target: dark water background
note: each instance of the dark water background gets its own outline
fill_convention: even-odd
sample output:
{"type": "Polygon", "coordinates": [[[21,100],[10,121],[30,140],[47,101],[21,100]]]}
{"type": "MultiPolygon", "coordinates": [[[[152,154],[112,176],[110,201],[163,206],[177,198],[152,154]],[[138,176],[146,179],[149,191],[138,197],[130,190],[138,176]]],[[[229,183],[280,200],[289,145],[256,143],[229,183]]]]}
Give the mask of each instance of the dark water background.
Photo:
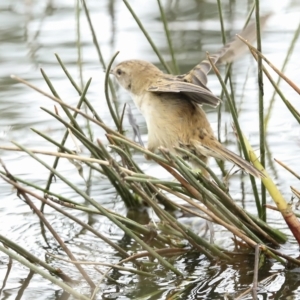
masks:
{"type": "MultiPolygon", "coordinates": [[[[40,109],[41,105],[53,111],[53,102],[11,79],[10,74],[18,75],[44,90],[49,91],[38,69],[43,68],[51,80],[63,100],[73,105],[77,103],[78,97],[57,63],[54,53],[58,53],[75,79],[80,83],[80,76],[77,27],[74,1],[4,1],[0,2],[0,145],[8,145],[11,140],[31,148],[41,148],[54,151],[54,148],[29,129],[34,128],[60,141],[64,131],[61,125],[40,109]]],[[[105,282],[101,284],[101,296],[106,299],[165,299],[167,294],[177,286],[186,287],[185,299],[221,299],[227,294],[236,295],[249,287],[253,276],[246,273],[253,268],[253,262],[239,263],[233,266],[213,265],[202,256],[196,257],[183,257],[175,266],[188,273],[189,280],[179,282],[169,273],[165,279],[148,281],[125,273],[120,273],[118,279],[122,284],[117,290],[114,284],[105,282]]],[[[205,51],[213,52],[222,46],[216,1],[189,1],[163,1],[168,18],[177,60],[182,74],[203,58],[205,51]]],[[[104,58],[107,63],[117,50],[121,51],[117,61],[132,58],[144,59],[159,65],[159,61],[122,1],[90,1],[88,5],[104,58]]],[[[4,181],[0,180],[0,232],[37,256],[44,258],[46,251],[56,254],[64,254],[48,233],[42,238],[39,220],[28,207],[4,181]]],[[[299,126],[278,97],[277,97],[267,132],[268,153],[269,157],[267,168],[287,199],[291,198],[290,186],[300,185],[295,178],[273,162],[273,157],[282,160],[300,174],[299,157],[299,126]]],[[[300,1],[266,1],[261,1],[262,13],[274,12],[263,35],[263,51],[276,66],[281,66],[300,19],[300,1]]],[[[254,148],[258,150],[258,96],[256,82],[256,64],[248,54],[233,65],[233,77],[242,128],[254,148]]],[[[78,259],[113,263],[118,260],[113,250],[75,224],[46,208],[46,217],[64,240],[78,259]]],[[[97,56],[85,16],[82,12],[80,20],[82,75],[84,83],[92,76],[93,80],[87,96],[107,125],[113,126],[104,97],[104,73],[97,56]]],[[[281,265],[271,261],[260,273],[260,279],[267,278],[260,292],[261,299],[297,299],[299,270],[286,271],[281,265]]],[[[170,58],[156,0],[129,2],[168,62],[170,58]]],[[[47,170],[24,154],[0,150],[0,156],[11,173],[39,185],[45,186],[48,175],[47,170]]],[[[222,1],[227,37],[234,36],[242,27],[251,3],[246,1],[222,1]]],[[[120,213],[127,213],[107,179],[94,176],[89,192],[101,204],[120,213]]],[[[21,299],[61,299],[61,290],[34,274],[21,299]]],[[[14,262],[11,272],[0,299],[16,299],[23,282],[29,275],[29,270],[14,262]]],[[[231,195],[248,209],[255,211],[250,185],[246,176],[242,190],[238,174],[230,180],[231,195]]],[[[103,218],[72,211],[77,216],[117,242],[122,238],[122,233],[103,218]]],[[[221,137],[230,149],[237,151],[236,141],[230,125],[232,121],[229,113],[223,108],[221,137]]],[[[298,41],[285,73],[300,86],[300,44],[298,41]]],[[[86,191],[86,184],[73,165],[61,160],[58,170],[86,191]]],[[[121,107],[124,102],[130,102],[132,110],[143,134],[143,141],[147,139],[145,122],[133,105],[128,94],[120,90],[117,96],[121,107]]],[[[81,203],[79,196],[59,181],[51,185],[54,191],[81,203]]],[[[148,174],[166,176],[157,166],[145,161],[141,155],[137,155],[137,160],[148,174]]],[[[281,87],[285,95],[296,108],[300,109],[299,96],[284,82],[281,87]]],[[[267,219],[269,223],[289,234],[279,214],[272,212],[267,219]]],[[[223,247],[232,247],[231,238],[219,229],[214,239],[223,247]]],[[[60,267],[74,278],[78,278],[77,270],[65,262],[53,262],[54,266],[60,267]]],[[[6,272],[8,257],[0,253],[0,286],[6,272]]],[[[299,249],[292,239],[282,250],[296,257],[299,249]]],[[[212,73],[209,77],[209,88],[219,95],[220,85],[212,73]]],[[[207,109],[208,115],[214,129],[217,130],[217,110],[207,109]]],[[[273,91],[267,80],[265,86],[265,107],[268,107],[273,91]]],[[[86,267],[96,283],[102,277],[91,267],[86,267]]],[[[93,128],[94,136],[106,142],[101,129],[93,128]]],[[[79,291],[88,293],[90,289],[83,283],[77,286],[79,291]]],[[[52,165],[53,158],[43,157],[45,161],[52,165]]],[[[67,145],[74,150],[74,143],[70,139],[67,145]]],[[[127,120],[124,127],[131,133],[127,120]]],[[[211,161],[211,166],[217,171],[215,162],[211,161]]]]}

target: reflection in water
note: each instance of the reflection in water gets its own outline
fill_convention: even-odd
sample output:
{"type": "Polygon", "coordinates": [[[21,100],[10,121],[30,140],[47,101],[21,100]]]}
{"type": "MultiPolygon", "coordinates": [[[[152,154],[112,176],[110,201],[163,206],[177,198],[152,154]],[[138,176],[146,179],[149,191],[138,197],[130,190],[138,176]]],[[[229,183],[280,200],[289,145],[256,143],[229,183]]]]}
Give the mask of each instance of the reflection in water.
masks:
{"type": "MultiPolygon", "coordinates": [[[[113,127],[103,95],[104,73],[94,46],[85,15],[81,12],[80,23],[80,37],[77,31],[75,1],[17,1],[2,1],[0,5],[1,16],[0,21],[1,34],[0,53],[0,144],[8,144],[12,139],[28,147],[56,150],[29,129],[33,127],[60,142],[65,130],[47,114],[40,109],[41,105],[53,111],[53,103],[35,92],[13,81],[9,76],[15,74],[26,79],[43,90],[49,91],[38,68],[42,67],[52,82],[59,96],[71,105],[77,105],[79,96],[57,63],[54,53],[58,53],[74,79],[82,87],[91,76],[92,82],[87,96],[105,123],[113,127]],[[78,51],[77,43],[81,44],[81,52],[78,51]]],[[[179,284],[173,277],[150,281],[119,273],[117,277],[123,285],[117,290],[115,284],[110,282],[101,285],[104,295],[111,299],[140,297],[153,292],[153,298],[166,298],[174,292],[176,286],[185,291],[186,298],[202,298],[217,299],[223,297],[226,292],[233,295],[244,290],[249,286],[251,277],[246,273],[252,270],[251,262],[244,263],[244,269],[234,266],[228,268],[211,263],[201,255],[197,258],[186,255],[176,262],[177,266],[189,274],[187,282],[179,284]]],[[[205,51],[213,52],[221,47],[220,27],[216,2],[190,1],[165,1],[164,6],[179,68],[182,74],[190,69],[205,56],[205,51]]],[[[119,61],[133,58],[147,60],[161,67],[159,61],[122,1],[95,1],[87,1],[103,56],[107,63],[116,50],[120,50],[119,61]]],[[[46,230],[44,240],[40,239],[42,229],[37,218],[4,182],[0,180],[0,232],[43,259],[46,250],[59,255],[61,251],[46,230]]],[[[254,148],[258,148],[258,128],[256,78],[256,71],[251,57],[247,56],[233,65],[233,77],[236,93],[237,107],[241,109],[240,118],[243,131],[249,138],[254,148]]],[[[44,214],[51,224],[68,244],[75,256],[81,258],[115,263],[118,259],[112,249],[84,231],[81,227],[55,213],[47,207],[44,214]]],[[[283,104],[277,98],[269,126],[267,142],[271,162],[274,156],[289,165],[298,160],[299,128],[283,104]]],[[[271,19],[263,39],[263,48],[269,59],[280,68],[299,20],[298,16],[299,4],[295,1],[279,10],[271,19]]],[[[14,263],[0,297],[16,298],[18,291],[26,299],[55,299],[60,297],[52,285],[14,263]]],[[[60,161],[59,170],[83,190],[88,190],[90,195],[106,207],[125,215],[125,209],[107,179],[92,176],[89,187],[73,165],[60,161]]],[[[167,62],[171,60],[156,1],[145,1],[142,6],[138,1],[129,1],[167,62]]],[[[11,173],[41,186],[46,186],[49,174],[43,167],[23,154],[0,150],[1,157],[11,173]]],[[[231,1],[223,6],[225,26],[229,37],[239,31],[243,25],[248,9],[242,2],[231,1]]],[[[120,240],[123,234],[101,216],[90,216],[79,211],[71,211],[75,215],[115,241],[120,240]]],[[[291,275],[299,273],[295,270],[288,273],[283,280],[280,274],[261,291],[263,296],[286,294],[286,288],[291,282],[290,289],[299,289],[291,275]]],[[[231,121],[225,102],[222,108],[221,138],[227,147],[237,152],[235,138],[230,125],[231,121]]],[[[241,195],[240,180],[230,180],[230,191],[239,202],[243,198],[245,207],[251,210],[254,206],[248,182],[243,182],[245,194],[241,195]]],[[[276,165],[268,164],[270,172],[275,175],[286,198],[290,196],[289,187],[295,183],[293,177],[281,171],[276,165]]],[[[293,79],[299,78],[299,61],[294,55],[300,51],[298,41],[285,74],[293,79]]],[[[68,198],[81,203],[81,198],[59,181],[53,181],[51,189],[68,198]]],[[[146,142],[146,127],[143,119],[135,107],[131,104],[133,114],[142,132],[142,140],[146,142]]],[[[68,271],[68,275],[78,279],[78,274],[75,268],[64,262],[53,262],[54,266],[68,271]]],[[[138,156],[138,160],[150,175],[157,176],[160,170],[138,156]]],[[[285,94],[294,106],[299,109],[298,97],[284,84],[285,94]]],[[[209,77],[209,87],[216,95],[220,94],[220,88],[216,78],[212,73],[209,77]]],[[[7,269],[8,258],[1,253],[0,277],[4,280],[7,269]]],[[[274,213],[269,220],[270,225],[285,228],[278,214],[274,213]]],[[[213,125],[213,129],[217,132],[217,114],[215,110],[207,110],[208,116],[213,125]]],[[[268,270],[263,270],[261,279],[266,278],[281,267],[274,263],[268,270]]],[[[273,91],[265,81],[265,107],[267,107],[273,91]]],[[[118,96],[121,109],[126,101],[131,103],[128,95],[120,90],[118,96]]],[[[216,232],[215,240],[228,245],[228,237],[222,232],[216,232]]],[[[103,131],[93,127],[94,136],[105,142],[103,131]]],[[[266,12],[274,5],[265,0],[261,8],[266,12]]],[[[129,123],[126,119],[125,126],[129,137],[134,136],[129,123]]],[[[91,268],[86,269],[98,280],[101,276],[91,268]]],[[[75,149],[73,141],[68,138],[67,147],[75,149]]],[[[88,170],[84,169],[83,176],[89,178],[88,170]]],[[[87,287],[79,287],[82,292],[88,293],[87,287]]],[[[51,165],[54,159],[44,158],[51,165]]],[[[212,168],[217,169],[215,163],[211,160],[212,168]]],[[[238,258],[237,265],[244,261],[238,258]]],[[[86,129],[86,123],[79,123],[86,129]]],[[[293,252],[297,245],[292,245],[293,252]]],[[[158,274],[160,270],[152,270],[158,274]]]]}

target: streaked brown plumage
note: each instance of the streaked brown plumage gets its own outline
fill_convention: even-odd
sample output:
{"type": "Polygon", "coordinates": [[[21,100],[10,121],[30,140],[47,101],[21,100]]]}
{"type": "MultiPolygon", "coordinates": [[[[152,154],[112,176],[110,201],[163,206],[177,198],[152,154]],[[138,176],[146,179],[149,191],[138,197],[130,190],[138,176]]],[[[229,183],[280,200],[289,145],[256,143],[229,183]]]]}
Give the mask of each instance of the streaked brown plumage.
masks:
{"type": "MultiPolygon", "coordinates": [[[[165,74],[152,64],[148,62],[139,60],[128,60],[117,65],[112,71],[121,86],[128,90],[137,106],[146,120],[148,131],[148,150],[154,151],[161,146],[173,151],[174,146],[187,148],[194,153],[206,163],[209,156],[219,159],[231,161],[245,171],[260,178],[263,174],[255,168],[248,162],[239,156],[224,147],[215,137],[209,122],[203,110],[199,105],[206,104],[215,107],[219,104],[220,99],[211,93],[211,91],[206,87],[207,79],[207,74],[211,68],[209,62],[205,60],[203,61],[186,74],[177,76],[173,75],[165,74]]],[[[237,38],[211,57],[215,63],[222,60],[230,61],[234,58],[234,54],[239,51],[243,45],[237,38]]],[[[253,39],[254,25],[252,24],[245,29],[240,35],[249,40],[253,39]]],[[[265,16],[261,22],[265,22],[268,16],[265,16]]]]}

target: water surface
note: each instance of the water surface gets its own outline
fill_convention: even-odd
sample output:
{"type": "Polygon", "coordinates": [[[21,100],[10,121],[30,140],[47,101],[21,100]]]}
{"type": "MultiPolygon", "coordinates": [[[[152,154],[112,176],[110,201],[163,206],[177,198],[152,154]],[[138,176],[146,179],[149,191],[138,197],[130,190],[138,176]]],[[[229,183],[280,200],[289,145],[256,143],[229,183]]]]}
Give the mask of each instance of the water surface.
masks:
{"type": "MultiPolygon", "coordinates": [[[[104,73],[92,41],[90,30],[83,11],[80,18],[80,35],[81,59],[79,59],[76,15],[73,1],[1,1],[0,6],[1,17],[0,22],[1,33],[0,54],[0,145],[8,145],[11,140],[30,148],[40,148],[56,151],[54,147],[30,130],[34,128],[49,135],[54,139],[61,140],[65,129],[49,115],[40,109],[41,106],[54,111],[54,102],[10,78],[11,73],[20,76],[46,92],[50,92],[40,72],[40,67],[46,72],[62,99],[72,105],[76,105],[78,97],[59,66],[53,53],[58,53],[72,75],[80,85],[80,67],[78,61],[82,62],[82,76],[84,84],[91,76],[93,80],[87,96],[106,124],[113,126],[104,98],[104,73]]],[[[216,2],[184,1],[164,1],[175,52],[181,72],[185,72],[205,57],[205,51],[215,52],[222,44],[218,14],[216,2]]],[[[133,58],[148,60],[161,67],[158,59],[122,1],[88,1],[91,16],[104,59],[107,64],[115,51],[120,50],[117,61],[133,58]]],[[[236,295],[248,288],[253,277],[246,272],[253,269],[253,263],[246,260],[243,268],[239,263],[231,267],[212,264],[201,255],[184,257],[176,262],[176,267],[187,272],[189,280],[180,283],[181,287],[185,286],[186,299],[221,299],[226,293],[236,295]]],[[[65,255],[48,233],[42,238],[39,219],[4,181],[0,180],[0,233],[8,237],[37,256],[44,258],[46,251],[56,254],[65,255]]],[[[299,126],[280,99],[277,96],[267,133],[268,155],[267,169],[275,179],[287,200],[291,197],[290,186],[299,184],[294,177],[273,162],[274,157],[293,167],[299,174],[299,126]]],[[[263,35],[263,51],[276,66],[281,67],[299,21],[299,2],[261,1],[262,13],[268,13],[271,8],[275,11],[263,35]]],[[[233,78],[242,129],[254,148],[258,150],[258,95],[256,83],[256,66],[251,55],[247,55],[233,65],[233,78]]],[[[115,263],[118,259],[113,250],[77,225],[47,208],[44,215],[68,245],[77,258],[115,263]]],[[[164,280],[151,281],[121,272],[118,279],[122,284],[117,290],[114,284],[108,282],[102,283],[98,299],[135,299],[159,291],[151,297],[144,299],[166,299],[177,284],[172,274],[164,280]]],[[[37,275],[31,277],[29,270],[14,262],[8,279],[0,297],[4,299],[15,299],[25,279],[30,277],[29,285],[25,290],[22,299],[59,299],[63,292],[37,275]]],[[[156,1],[129,1],[168,63],[171,60],[156,1]]],[[[0,150],[1,157],[11,174],[45,187],[48,176],[47,170],[24,154],[0,150]]],[[[283,267],[273,262],[260,271],[261,279],[275,274],[260,293],[263,298],[296,295],[299,291],[295,278],[300,273],[283,272],[283,267]],[[284,290],[289,286],[289,294],[284,290]]],[[[89,192],[95,199],[108,208],[123,214],[127,212],[107,179],[94,175],[89,192]]],[[[231,1],[223,4],[225,25],[228,38],[238,32],[243,25],[249,8],[245,3],[231,1]]],[[[73,209],[72,213],[115,241],[122,239],[122,233],[102,217],[89,216],[73,209]]],[[[256,212],[250,185],[246,176],[243,192],[240,185],[239,174],[230,180],[230,190],[233,197],[251,211],[256,212]]],[[[236,140],[231,127],[232,120],[224,105],[222,109],[221,139],[231,150],[238,152],[236,140]]],[[[83,190],[87,190],[86,184],[73,165],[61,160],[58,170],[83,190]]],[[[143,141],[147,140],[145,122],[131,101],[129,95],[121,90],[117,90],[120,110],[125,102],[129,102],[141,130],[143,141]]],[[[300,43],[297,42],[285,74],[298,84],[300,64],[297,54],[300,50],[300,43]]],[[[80,203],[84,200],[58,180],[52,184],[52,190],[80,203]]],[[[137,160],[149,175],[157,175],[160,169],[137,153],[137,160]]],[[[284,82],[281,87],[289,101],[299,110],[299,96],[284,82]]],[[[290,234],[278,213],[271,213],[267,222],[290,234]]],[[[76,269],[67,263],[54,261],[53,265],[62,269],[74,278],[80,279],[76,269]]],[[[232,244],[223,229],[216,231],[216,240],[223,246],[232,244]]],[[[216,94],[220,94],[220,86],[215,76],[211,73],[208,86],[216,94]]],[[[283,251],[296,257],[298,248],[291,237],[291,243],[283,247],[283,251]]],[[[8,257],[1,253],[0,278],[4,279],[7,269],[8,257]]],[[[209,119],[217,133],[217,110],[207,109],[209,119]]],[[[269,83],[265,81],[265,107],[268,107],[273,91],[269,83]]],[[[104,132],[98,128],[93,128],[94,136],[105,142],[104,132]]],[[[96,282],[102,278],[91,266],[86,268],[96,282]]],[[[78,291],[88,293],[90,289],[83,283],[78,285],[78,291]]],[[[132,136],[130,126],[125,119],[125,127],[128,131],[128,136],[132,136]]],[[[211,167],[218,173],[216,163],[211,159],[211,167]]],[[[67,144],[71,149],[76,148],[70,139],[67,144]]],[[[54,158],[43,157],[51,165],[54,158]]],[[[84,170],[86,179],[89,174],[84,170]]]]}

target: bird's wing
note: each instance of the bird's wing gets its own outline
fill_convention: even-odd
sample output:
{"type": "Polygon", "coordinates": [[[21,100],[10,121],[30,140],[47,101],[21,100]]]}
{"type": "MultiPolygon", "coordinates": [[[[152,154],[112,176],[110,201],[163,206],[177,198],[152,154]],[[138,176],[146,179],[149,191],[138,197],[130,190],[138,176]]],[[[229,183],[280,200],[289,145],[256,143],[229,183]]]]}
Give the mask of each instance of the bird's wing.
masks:
{"type": "Polygon", "coordinates": [[[196,85],[191,83],[183,82],[177,80],[176,76],[174,76],[172,81],[171,77],[167,83],[165,80],[154,82],[147,90],[151,92],[164,93],[181,93],[189,100],[195,102],[199,104],[207,104],[214,107],[218,105],[221,100],[217,97],[211,93],[211,92],[208,88],[196,85]]]}
{"type": "MultiPolygon", "coordinates": [[[[245,43],[240,40],[236,35],[230,42],[225,45],[218,51],[214,54],[210,54],[209,56],[213,64],[219,64],[230,63],[232,62],[244,54],[248,49],[245,43]]],[[[189,82],[197,85],[206,86],[207,82],[207,75],[210,71],[212,67],[210,63],[207,59],[204,59],[190,71],[188,73],[181,76],[185,82],[189,82]]],[[[253,21],[245,27],[239,35],[245,39],[250,43],[253,43],[256,39],[256,23],[257,22],[253,21]]],[[[260,18],[261,30],[265,27],[267,21],[272,14],[266,14],[260,18]]]]}

